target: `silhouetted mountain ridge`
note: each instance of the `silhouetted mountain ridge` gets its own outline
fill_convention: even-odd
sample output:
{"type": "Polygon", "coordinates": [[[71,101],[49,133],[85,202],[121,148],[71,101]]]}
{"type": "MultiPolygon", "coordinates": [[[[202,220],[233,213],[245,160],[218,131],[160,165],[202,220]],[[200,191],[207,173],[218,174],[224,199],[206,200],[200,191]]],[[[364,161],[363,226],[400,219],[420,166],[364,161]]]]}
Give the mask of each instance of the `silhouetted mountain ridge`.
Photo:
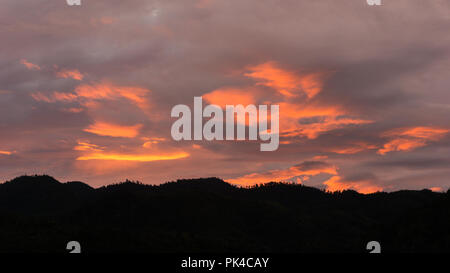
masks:
{"type": "Polygon", "coordinates": [[[65,251],[65,243],[71,239],[82,242],[84,251],[180,252],[364,252],[367,241],[377,240],[382,243],[384,251],[450,251],[450,239],[448,231],[450,227],[450,193],[438,193],[427,190],[413,191],[384,192],[365,195],[352,191],[329,193],[318,189],[295,184],[273,183],[246,188],[235,187],[218,178],[185,179],[154,186],[132,181],[114,184],[95,189],[79,181],[62,183],[49,176],[22,176],[0,185],[0,251],[65,251]]]}

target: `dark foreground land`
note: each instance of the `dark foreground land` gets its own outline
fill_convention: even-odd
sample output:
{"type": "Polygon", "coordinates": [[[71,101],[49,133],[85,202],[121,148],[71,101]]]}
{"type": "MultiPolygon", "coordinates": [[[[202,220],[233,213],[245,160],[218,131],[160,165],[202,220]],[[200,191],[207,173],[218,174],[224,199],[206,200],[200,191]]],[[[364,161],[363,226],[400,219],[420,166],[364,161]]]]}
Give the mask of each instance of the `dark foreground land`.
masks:
{"type": "Polygon", "coordinates": [[[82,245],[83,252],[199,252],[203,253],[252,252],[290,253],[295,252],[366,252],[365,245],[370,241],[375,240],[381,243],[383,252],[450,252],[450,193],[435,193],[428,190],[418,191],[404,191],[363,195],[353,191],[345,191],[341,193],[327,193],[314,188],[297,185],[273,183],[247,189],[234,187],[216,178],[185,180],[152,186],[129,182],[94,189],[80,182],[61,183],[48,176],[23,176],[0,185],[0,252],[66,252],[67,241],[79,241],[82,245]]]}

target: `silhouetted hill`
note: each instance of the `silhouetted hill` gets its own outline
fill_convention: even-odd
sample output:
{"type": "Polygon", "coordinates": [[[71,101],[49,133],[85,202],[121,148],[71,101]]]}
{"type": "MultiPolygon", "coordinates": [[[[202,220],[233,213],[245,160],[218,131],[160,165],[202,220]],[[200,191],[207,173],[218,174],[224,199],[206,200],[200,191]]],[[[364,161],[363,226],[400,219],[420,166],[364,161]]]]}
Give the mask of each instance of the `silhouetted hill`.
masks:
{"type": "Polygon", "coordinates": [[[291,184],[273,183],[247,188],[235,187],[217,178],[180,180],[155,186],[128,181],[95,189],[81,182],[61,183],[49,176],[22,176],[0,185],[0,251],[65,252],[66,242],[73,240],[81,242],[84,252],[297,252],[364,252],[367,241],[378,240],[382,245],[383,252],[395,251],[412,252],[450,251],[450,193],[436,193],[428,190],[418,191],[404,191],[363,195],[353,191],[329,193],[314,188],[291,184]]]}
{"type": "Polygon", "coordinates": [[[81,203],[85,201],[90,197],[87,195],[95,190],[84,183],[78,182],[61,183],[49,176],[22,176],[6,182],[0,185],[0,210],[9,213],[34,214],[33,215],[45,213],[49,214],[64,213],[69,209],[73,209],[79,207],[81,203]]]}

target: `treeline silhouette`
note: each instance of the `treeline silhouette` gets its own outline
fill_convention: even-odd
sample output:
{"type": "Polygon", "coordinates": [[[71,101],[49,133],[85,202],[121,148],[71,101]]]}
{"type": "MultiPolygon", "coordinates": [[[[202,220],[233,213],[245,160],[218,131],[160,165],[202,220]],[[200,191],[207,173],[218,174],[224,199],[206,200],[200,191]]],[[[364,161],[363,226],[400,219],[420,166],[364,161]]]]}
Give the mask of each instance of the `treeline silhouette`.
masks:
{"type": "Polygon", "coordinates": [[[363,195],[351,190],[333,193],[324,192],[318,189],[295,184],[273,183],[246,188],[235,187],[217,178],[182,180],[155,186],[128,181],[95,189],[81,182],[61,183],[49,176],[21,176],[0,185],[0,252],[66,252],[67,241],[79,241],[84,252],[153,252],[174,253],[195,252],[199,253],[250,252],[290,253],[295,252],[366,252],[366,243],[373,240],[381,242],[382,252],[435,252],[450,251],[450,192],[438,193],[427,190],[417,191],[404,191],[363,195]]]}

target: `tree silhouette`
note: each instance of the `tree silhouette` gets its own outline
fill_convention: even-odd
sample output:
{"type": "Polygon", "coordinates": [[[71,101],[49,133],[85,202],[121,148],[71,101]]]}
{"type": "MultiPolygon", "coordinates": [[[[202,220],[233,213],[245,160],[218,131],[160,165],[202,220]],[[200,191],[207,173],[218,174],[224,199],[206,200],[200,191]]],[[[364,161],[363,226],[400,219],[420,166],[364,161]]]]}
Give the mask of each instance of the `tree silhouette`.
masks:
{"type": "Polygon", "coordinates": [[[235,187],[217,178],[180,180],[156,186],[142,184],[135,181],[127,181],[95,189],[81,182],[61,183],[49,176],[21,176],[0,185],[0,252],[65,252],[67,241],[76,240],[82,243],[85,252],[243,252],[272,252],[281,253],[304,252],[365,252],[366,243],[373,240],[380,241],[384,252],[437,252],[450,250],[450,193],[436,193],[428,190],[416,191],[403,191],[363,195],[353,191],[347,191],[331,193],[301,185],[281,183],[271,183],[244,188],[235,187]]]}

